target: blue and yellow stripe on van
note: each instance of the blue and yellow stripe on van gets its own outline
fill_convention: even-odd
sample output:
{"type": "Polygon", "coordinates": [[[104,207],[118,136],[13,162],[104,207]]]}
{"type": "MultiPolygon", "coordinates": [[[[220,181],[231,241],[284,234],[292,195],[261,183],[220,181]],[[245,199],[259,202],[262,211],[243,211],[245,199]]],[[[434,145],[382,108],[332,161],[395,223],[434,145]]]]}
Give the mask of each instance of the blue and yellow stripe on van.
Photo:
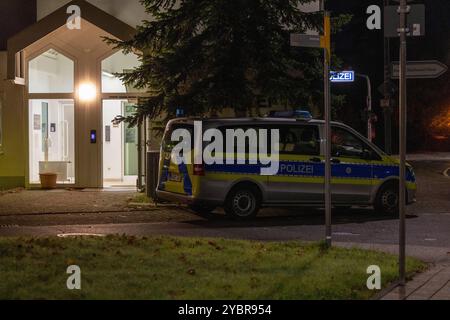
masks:
{"type": "MultiPolygon", "coordinates": [[[[205,165],[205,177],[193,176],[193,166],[189,164],[176,165],[170,161],[170,157],[164,157],[160,170],[161,174],[158,189],[164,191],[172,192],[191,196],[195,196],[199,190],[200,179],[206,179],[222,181],[235,181],[250,176],[252,180],[264,182],[315,183],[320,184],[324,184],[324,171],[325,167],[323,162],[312,162],[310,156],[297,156],[281,155],[279,163],[279,170],[277,174],[272,176],[261,176],[261,170],[264,166],[260,164],[240,164],[217,164],[205,165]],[[179,182],[169,181],[169,171],[180,173],[182,180],[179,182]]],[[[399,167],[397,162],[393,159],[389,157],[385,157],[380,161],[373,161],[369,163],[365,160],[355,159],[347,159],[350,161],[332,165],[332,184],[360,185],[376,185],[389,178],[395,177],[399,177],[399,167]]],[[[407,170],[407,188],[411,190],[416,190],[416,180],[412,170],[407,170]]],[[[323,156],[318,158],[323,160],[323,156]]]]}
{"type": "MultiPolygon", "coordinates": [[[[207,178],[221,180],[236,180],[249,175],[255,180],[279,182],[308,183],[324,183],[324,172],[325,168],[324,163],[317,163],[306,160],[305,158],[296,160],[292,157],[282,157],[279,162],[279,170],[277,174],[273,176],[260,176],[262,164],[218,164],[206,165],[205,169],[207,178]]],[[[372,185],[391,177],[399,177],[399,167],[394,161],[376,161],[370,163],[356,159],[351,162],[344,162],[332,165],[332,183],[337,184],[372,185]]],[[[408,189],[416,189],[416,180],[411,170],[407,170],[407,185],[408,189]]]]}

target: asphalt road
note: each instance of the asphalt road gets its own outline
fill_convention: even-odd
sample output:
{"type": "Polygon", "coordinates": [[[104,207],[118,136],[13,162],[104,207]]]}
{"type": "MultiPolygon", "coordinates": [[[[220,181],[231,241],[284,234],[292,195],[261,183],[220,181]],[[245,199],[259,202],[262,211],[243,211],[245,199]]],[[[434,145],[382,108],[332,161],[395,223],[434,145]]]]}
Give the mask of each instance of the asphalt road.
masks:
{"type": "MultiPolygon", "coordinates": [[[[93,217],[88,214],[83,214],[83,218],[75,225],[64,223],[64,216],[60,217],[62,222],[58,225],[38,226],[26,223],[27,218],[21,217],[20,224],[14,225],[15,217],[9,217],[10,224],[0,228],[0,236],[43,236],[76,233],[101,234],[162,235],[213,237],[235,238],[267,241],[304,240],[322,240],[324,233],[324,217],[323,210],[308,210],[300,208],[286,209],[267,208],[263,210],[261,216],[251,221],[245,222],[230,221],[218,213],[206,219],[198,216],[181,214],[179,218],[168,222],[158,222],[148,221],[144,218],[145,212],[136,213],[141,219],[136,222],[132,217],[132,213],[112,213],[124,217],[111,223],[103,221],[103,216],[93,217]]],[[[431,261],[446,259],[450,258],[450,178],[444,176],[443,172],[450,167],[450,161],[420,161],[412,162],[417,174],[419,189],[416,204],[408,207],[407,234],[408,254],[431,261]]],[[[342,212],[333,212],[333,240],[343,245],[355,245],[395,252],[398,241],[398,221],[395,217],[380,215],[367,208],[355,208],[342,212]]],[[[33,216],[29,220],[44,218],[33,216]]]]}

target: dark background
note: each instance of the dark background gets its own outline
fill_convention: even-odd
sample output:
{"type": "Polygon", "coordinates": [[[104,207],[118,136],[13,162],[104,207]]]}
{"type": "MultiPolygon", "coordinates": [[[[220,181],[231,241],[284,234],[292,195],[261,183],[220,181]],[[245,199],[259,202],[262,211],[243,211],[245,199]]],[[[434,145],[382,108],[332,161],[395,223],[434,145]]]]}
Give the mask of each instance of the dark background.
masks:
{"type": "MultiPolygon", "coordinates": [[[[376,143],[384,149],[384,126],[383,111],[380,106],[380,100],[382,96],[378,90],[384,79],[383,70],[383,30],[368,30],[366,26],[367,15],[366,10],[368,6],[374,4],[383,7],[383,0],[327,0],[327,6],[334,16],[340,13],[349,13],[353,15],[352,21],[338,34],[333,37],[334,48],[335,52],[344,62],[343,69],[350,69],[360,73],[369,75],[372,81],[373,105],[378,117],[376,143]]],[[[450,71],[437,79],[408,80],[408,143],[409,151],[424,151],[428,150],[443,151],[450,151],[450,71]]],[[[414,3],[424,3],[426,7],[426,37],[408,38],[408,60],[438,60],[450,66],[450,0],[421,0],[414,3]]],[[[36,0],[0,0],[0,50],[6,50],[6,42],[8,38],[32,24],[36,21],[36,0]]],[[[338,119],[358,129],[361,133],[366,134],[366,124],[363,120],[362,113],[365,108],[366,90],[365,80],[358,79],[354,84],[332,84],[333,93],[346,95],[346,103],[338,110],[338,119]]],[[[398,109],[395,104],[393,116],[393,144],[395,153],[397,146],[397,137],[398,109]]],[[[391,39],[391,59],[398,62],[398,39],[391,39]]],[[[392,5],[396,4],[393,0],[389,0],[392,5]]],[[[392,80],[398,86],[398,81],[392,80]]]]}
{"type": "Polygon", "coordinates": [[[36,22],[36,0],[0,0],[0,51],[3,51],[7,49],[7,39],[25,28],[30,25],[36,22]]]}
{"type": "MultiPolygon", "coordinates": [[[[344,27],[343,31],[334,36],[335,53],[344,61],[344,67],[370,76],[372,81],[373,103],[374,109],[378,116],[376,144],[384,148],[384,126],[383,111],[380,106],[380,100],[383,96],[377,90],[384,80],[383,42],[384,34],[383,30],[367,30],[366,22],[369,15],[365,13],[369,5],[378,5],[383,8],[383,0],[328,0],[328,9],[335,15],[342,13],[349,13],[353,15],[351,23],[344,27]]],[[[408,80],[408,151],[450,151],[450,70],[437,79],[426,79],[408,80]]],[[[412,2],[426,4],[426,37],[409,37],[408,42],[408,60],[438,60],[450,66],[450,0],[423,0],[412,2]]],[[[359,79],[353,84],[332,84],[333,93],[343,93],[347,97],[345,105],[341,108],[338,114],[339,119],[356,128],[362,133],[366,134],[366,124],[362,121],[361,112],[365,107],[366,87],[364,80],[359,79]]],[[[395,153],[398,145],[398,102],[393,108],[393,144],[395,153]]],[[[391,60],[398,61],[399,41],[396,37],[391,39],[391,60]]],[[[392,80],[395,84],[398,88],[398,80],[392,80]]],[[[398,5],[391,0],[389,5],[398,5]]],[[[398,92],[394,99],[398,101],[398,92]]]]}

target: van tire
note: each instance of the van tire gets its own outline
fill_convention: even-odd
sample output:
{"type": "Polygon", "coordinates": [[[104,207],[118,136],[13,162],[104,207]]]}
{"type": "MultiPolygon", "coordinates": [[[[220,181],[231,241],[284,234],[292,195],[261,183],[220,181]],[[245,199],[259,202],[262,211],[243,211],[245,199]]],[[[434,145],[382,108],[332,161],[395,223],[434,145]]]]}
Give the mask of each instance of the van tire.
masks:
{"type": "Polygon", "coordinates": [[[243,220],[252,218],[256,216],[260,208],[261,204],[261,196],[259,191],[257,187],[251,185],[243,184],[243,185],[235,187],[229,194],[226,199],[224,208],[227,215],[234,219],[243,220]]]}
{"type": "Polygon", "coordinates": [[[392,215],[398,213],[399,203],[399,192],[398,183],[388,183],[379,190],[375,199],[374,208],[377,213],[386,214],[392,215]]]}

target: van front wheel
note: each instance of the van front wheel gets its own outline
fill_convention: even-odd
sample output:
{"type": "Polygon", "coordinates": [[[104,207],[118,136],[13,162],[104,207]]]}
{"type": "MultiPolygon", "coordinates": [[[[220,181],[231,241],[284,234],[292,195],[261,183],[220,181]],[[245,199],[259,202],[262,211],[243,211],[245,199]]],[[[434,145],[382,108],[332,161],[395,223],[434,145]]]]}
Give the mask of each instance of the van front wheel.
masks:
{"type": "Polygon", "coordinates": [[[390,214],[390,215],[394,214],[398,211],[399,203],[399,198],[398,185],[392,183],[383,187],[378,193],[375,202],[374,207],[376,212],[383,214],[390,214]]]}
{"type": "Polygon", "coordinates": [[[233,218],[238,219],[248,219],[256,216],[260,208],[261,203],[260,196],[258,191],[255,187],[247,186],[243,186],[232,190],[227,199],[225,205],[225,211],[227,215],[233,218]]]}

